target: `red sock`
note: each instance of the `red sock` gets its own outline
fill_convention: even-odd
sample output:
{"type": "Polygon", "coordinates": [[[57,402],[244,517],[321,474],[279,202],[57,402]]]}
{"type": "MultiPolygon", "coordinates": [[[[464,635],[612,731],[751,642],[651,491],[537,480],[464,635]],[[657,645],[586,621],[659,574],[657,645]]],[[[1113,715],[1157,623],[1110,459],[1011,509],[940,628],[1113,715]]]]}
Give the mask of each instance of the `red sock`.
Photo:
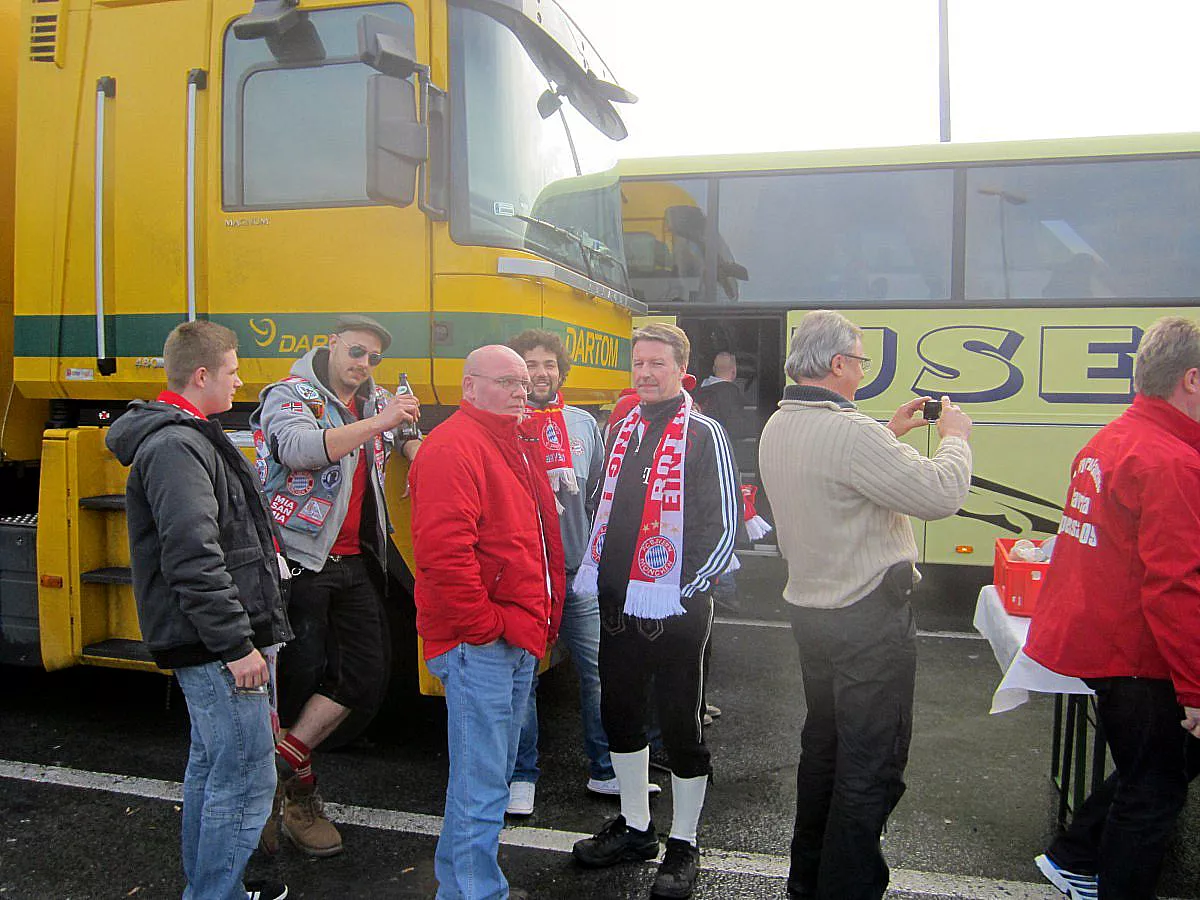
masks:
{"type": "Polygon", "coordinates": [[[312,784],[315,780],[311,765],[311,749],[302,741],[289,733],[276,744],[276,752],[289,766],[303,783],[312,784]]]}

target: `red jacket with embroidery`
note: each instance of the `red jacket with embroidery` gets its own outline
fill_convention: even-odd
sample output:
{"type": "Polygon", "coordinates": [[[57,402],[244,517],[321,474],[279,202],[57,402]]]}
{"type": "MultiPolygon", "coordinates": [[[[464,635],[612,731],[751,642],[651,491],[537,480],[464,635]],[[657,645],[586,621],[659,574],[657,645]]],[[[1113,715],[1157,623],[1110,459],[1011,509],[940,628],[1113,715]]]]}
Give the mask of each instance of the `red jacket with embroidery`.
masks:
{"type": "Polygon", "coordinates": [[[1164,401],[1139,395],[1130,408],[1094,436],[1074,460],[1063,519],[1025,648],[1029,656],[1053,671],[1079,677],[1131,676],[1172,680],[1180,704],[1200,708],[1200,424],[1164,401]]]}
{"type": "Polygon", "coordinates": [[[423,640],[425,659],[436,657],[461,643],[484,644],[500,637],[540,658],[557,636],[565,591],[564,558],[555,501],[534,443],[518,437],[516,418],[485,412],[464,401],[459,410],[427,436],[409,472],[416,576],[415,595],[418,631],[423,640]]]}

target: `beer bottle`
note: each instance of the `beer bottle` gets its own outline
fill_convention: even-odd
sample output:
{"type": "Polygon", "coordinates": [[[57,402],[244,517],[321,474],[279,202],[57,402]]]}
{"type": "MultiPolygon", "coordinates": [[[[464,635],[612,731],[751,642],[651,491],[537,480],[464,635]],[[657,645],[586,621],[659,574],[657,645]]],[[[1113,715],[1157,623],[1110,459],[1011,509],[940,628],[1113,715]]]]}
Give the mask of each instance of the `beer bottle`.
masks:
{"type": "MultiPolygon", "coordinates": [[[[397,432],[398,439],[401,440],[419,439],[421,436],[419,428],[416,422],[412,421],[401,425],[397,432]]],[[[407,373],[402,372],[395,392],[396,396],[411,395],[413,394],[407,377],[407,373]]]]}

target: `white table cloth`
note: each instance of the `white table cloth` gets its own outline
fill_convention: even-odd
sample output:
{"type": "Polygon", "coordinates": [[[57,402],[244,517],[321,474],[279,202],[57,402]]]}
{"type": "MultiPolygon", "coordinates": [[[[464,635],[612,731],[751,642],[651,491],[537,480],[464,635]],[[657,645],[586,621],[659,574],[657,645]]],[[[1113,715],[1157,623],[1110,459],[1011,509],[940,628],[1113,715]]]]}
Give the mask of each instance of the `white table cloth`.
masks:
{"type": "Polygon", "coordinates": [[[1004,676],[994,694],[990,712],[994,714],[1008,711],[1028,702],[1030,691],[1063,694],[1093,694],[1082,680],[1053,672],[1028,657],[1023,649],[1028,634],[1030,619],[1007,614],[995,585],[987,585],[980,592],[974,618],[974,626],[989,642],[1004,676]]]}

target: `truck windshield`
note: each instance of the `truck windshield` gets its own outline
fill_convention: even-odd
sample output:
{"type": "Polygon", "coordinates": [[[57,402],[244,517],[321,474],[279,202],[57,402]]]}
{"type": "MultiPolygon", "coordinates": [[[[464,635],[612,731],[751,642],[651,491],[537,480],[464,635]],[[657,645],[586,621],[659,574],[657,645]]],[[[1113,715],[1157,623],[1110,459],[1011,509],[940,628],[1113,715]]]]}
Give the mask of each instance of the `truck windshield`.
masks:
{"type": "Polygon", "coordinates": [[[544,120],[538,111],[538,99],[550,86],[516,36],[503,24],[478,11],[455,5],[451,6],[452,159],[451,164],[451,234],[458,243],[526,249],[618,289],[628,290],[623,260],[619,191],[615,177],[605,175],[615,163],[615,146],[566,103],[544,120]]]}

